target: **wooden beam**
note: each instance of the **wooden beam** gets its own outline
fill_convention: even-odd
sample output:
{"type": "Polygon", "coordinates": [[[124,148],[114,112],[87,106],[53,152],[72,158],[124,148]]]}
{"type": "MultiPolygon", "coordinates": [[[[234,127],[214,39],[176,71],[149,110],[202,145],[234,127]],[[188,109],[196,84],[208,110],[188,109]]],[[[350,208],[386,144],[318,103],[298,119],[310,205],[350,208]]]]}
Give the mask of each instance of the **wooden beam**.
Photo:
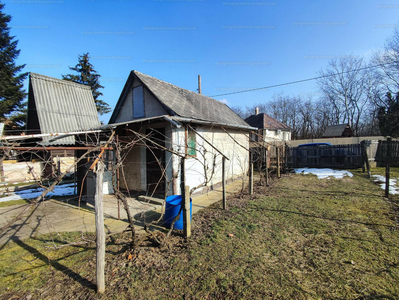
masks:
{"type": "Polygon", "coordinates": [[[252,151],[249,151],[249,163],[250,161],[249,170],[249,194],[252,195],[253,193],[253,166],[252,151]]]}
{"type": "Polygon", "coordinates": [[[95,209],[96,241],[96,271],[97,293],[104,293],[105,289],[105,236],[104,225],[103,202],[103,177],[104,167],[102,163],[100,163],[97,168],[96,177],[95,209]]]}
{"type": "Polygon", "coordinates": [[[182,204],[183,220],[183,233],[185,238],[187,238],[191,236],[191,225],[190,204],[190,199],[189,186],[186,186],[185,181],[185,158],[182,158],[181,163],[181,191],[182,201],[181,206],[182,204]]]}
{"type": "Polygon", "coordinates": [[[184,195],[184,197],[182,197],[183,211],[183,228],[184,236],[185,238],[189,238],[191,235],[191,219],[190,200],[190,195],[189,186],[185,186],[184,195]]]}
{"type": "Polygon", "coordinates": [[[227,209],[226,192],[226,188],[225,169],[225,157],[223,157],[222,160],[222,179],[223,201],[223,210],[225,210],[227,209]]]}
{"type": "Polygon", "coordinates": [[[389,190],[390,172],[391,154],[391,152],[392,138],[388,138],[387,141],[387,151],[386,170],[386,175],[385,193],[385,197],[388,198],[389,198],[389,190]]]}
{"type": "Polygon", "coordinates": [[[264,148],[265,154],[265,173],[266,187],[268,184],[268,152],[267,148],[264,148]]]}
{"type": "Polygon", "coordinates": [[[278,145],[276,148],[277,164],[277,178],[280,178],[280,149],[278,145]]]}
{"type": "MultiPolygon", "coordinates": [[[[54,147],[56,146],[48,147],[43,146],[41,147],[36,147],[38,146],[32,147],[26,147],[12,146],[8,147],[6,146],[2,146],[1,145],[0,150],[11,150],[30,151],[43,151],[62,150],[88,150],[98,147],[96,146],[91,146],[75,147],[77,146],[69,147],[54,147]]],[[[98,149],[101,150],[113,150],[113,147],[102,147],[98,149]]]]}

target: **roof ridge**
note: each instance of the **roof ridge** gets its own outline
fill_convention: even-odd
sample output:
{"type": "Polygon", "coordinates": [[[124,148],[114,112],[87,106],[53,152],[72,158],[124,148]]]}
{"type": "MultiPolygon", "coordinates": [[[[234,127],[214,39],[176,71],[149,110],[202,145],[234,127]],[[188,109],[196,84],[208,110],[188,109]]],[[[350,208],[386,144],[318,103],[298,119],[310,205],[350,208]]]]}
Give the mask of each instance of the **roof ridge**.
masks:
{"type": "Polygon", "coordinates": [[[61,84],[70,85],[78,87],[85,89],[90,89],[92,88],[88,85],[83,84],[74,82],[72,81],[56,78],[40,74],[32,72],[29,72],[29,76],[31,79],[31,77],[44,80],[57,82],[61,84]]]}
{"type": "Polygon", "coordinates": [[[184,88],[178,86],[171,83],[157,78],[143,73],[136,70],[133,70],[134,73],[138,73],[141,75],[143,75],[151,78],[156,80],[157,81],[164,83],[165,83],[178,90],[179,91],[181,90],[186,91],[193,94],[198,95],[202,97],[205,97],[224,104],[224,103],[217,100],[211,97],[201,94],[198,93],[184,88]]]}

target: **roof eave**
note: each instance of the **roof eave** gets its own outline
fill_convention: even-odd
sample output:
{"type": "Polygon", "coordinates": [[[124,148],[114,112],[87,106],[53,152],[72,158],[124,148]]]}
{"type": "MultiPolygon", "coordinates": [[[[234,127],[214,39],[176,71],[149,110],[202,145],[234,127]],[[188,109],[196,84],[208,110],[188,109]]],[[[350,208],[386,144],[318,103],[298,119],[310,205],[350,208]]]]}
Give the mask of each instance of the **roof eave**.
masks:
{"type": "Polygon", "coordinates": [[[244,129],[250,131],[257,131],[258,129],[259,128],[249,126],[233,124],[221,123],[211,121],[207,121],[189,118],[177,116],[172,116],[173,119],[183,123],[191,123],[205,125],[210,125],[223,127],[240,129],[244,129]]]}

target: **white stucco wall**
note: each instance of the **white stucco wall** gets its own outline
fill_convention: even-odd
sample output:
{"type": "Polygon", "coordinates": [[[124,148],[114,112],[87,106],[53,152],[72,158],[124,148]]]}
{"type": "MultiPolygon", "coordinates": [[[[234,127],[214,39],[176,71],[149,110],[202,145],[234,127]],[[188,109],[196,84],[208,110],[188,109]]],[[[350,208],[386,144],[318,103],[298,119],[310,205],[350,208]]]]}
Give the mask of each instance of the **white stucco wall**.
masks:
{"type": "Polygon", "coordinates": [[[291,139],[291,132],[287,131],[279,130],[281,131],[276,130],[264,129],[264,137],[265,141],[269,142],[278,141],[290,141],[291,139]]]}
{"type": "MultiPolygon", "coordinates": [[[[221,152],[229,158],[226,162],[226,180],[233,179],[247,173],[248,169],[249,157],[248,151],[239,145],[240,144],[248,149],[249,147],[249,139],[245,134],[238,131],[229,131],[231,137],[221,129],[210,128],[206,127],[197,127],[196,129],[201,136],[208,141],[221,152]]],[[[187,158],[186,163],[186,183],[191,189],[200,185],[206,181],[205,172],[207,173],[209,182],[206,186],[210,187],[222,181],[222,156],[199,136],[197,134],[196,138],[197,150],[197,154],[195,158],[187,158]],[[215,170],[212,177],[213,164],[215,161],[215,170]],[[216,160],[213,159],[216,153],[216,160]]],[[[185,151],[185,128],[173,129],[173,150],[182,153],[185,151]]],[[[180,175],[175,181],[174,193],[180,194],[180,175]]],[[[173,170],[179,170],[180,158],[174,155],[173,170]]],[[[195,192],[200,192],[202,188],[198,188],[195,192]]]]}

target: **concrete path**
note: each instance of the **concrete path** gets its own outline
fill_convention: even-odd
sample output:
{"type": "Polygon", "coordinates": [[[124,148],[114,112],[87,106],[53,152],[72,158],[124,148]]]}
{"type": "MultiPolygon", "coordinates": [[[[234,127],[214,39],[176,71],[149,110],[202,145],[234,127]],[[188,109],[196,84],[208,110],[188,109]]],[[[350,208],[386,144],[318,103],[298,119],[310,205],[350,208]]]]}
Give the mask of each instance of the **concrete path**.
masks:
{"type": "MultiPolygon", "coordinates": [[[[36,209],[31,209],[26,212],[23,218],[11,226],[0,238],[0,245],[3,245],[17,238],[22,239],[31,238],[35,236],[52,232],[70,232],[74,231],[95,232],[95,225],[94,208],[90,203],[79,208],[76,201],[65,201],[51,199],[41,203],[36,209]]],[[[105,229],[107,233],[114,232],[112,233],[121,232],[128,227],[126,211],[122,208],[122,204],[118,210],[118,203],[116,199],[113,195],[104,195],[105,229]],[[118,214],[120,218],[118,221],[118,214]]],[[[160,218],[162,209],[162,205],[151,203],[142,202],[132,198],[128,198],[129,208],[136,221],[136,232],[143,231],[144,219],[146,223],[160,218]]],[[[222,200],[222,188],[204,194],[193,197],[193,214],[206,207],[218,201],[222,200]]],[[[13,206],[0,208],[0,227],[2,227],[26,207],[24,205],[17,205],[13,206]]],[[[227,195],[235,193],[241,190],[242,186],[242,180],[237,180],[227,185],[227,195]]]]}

